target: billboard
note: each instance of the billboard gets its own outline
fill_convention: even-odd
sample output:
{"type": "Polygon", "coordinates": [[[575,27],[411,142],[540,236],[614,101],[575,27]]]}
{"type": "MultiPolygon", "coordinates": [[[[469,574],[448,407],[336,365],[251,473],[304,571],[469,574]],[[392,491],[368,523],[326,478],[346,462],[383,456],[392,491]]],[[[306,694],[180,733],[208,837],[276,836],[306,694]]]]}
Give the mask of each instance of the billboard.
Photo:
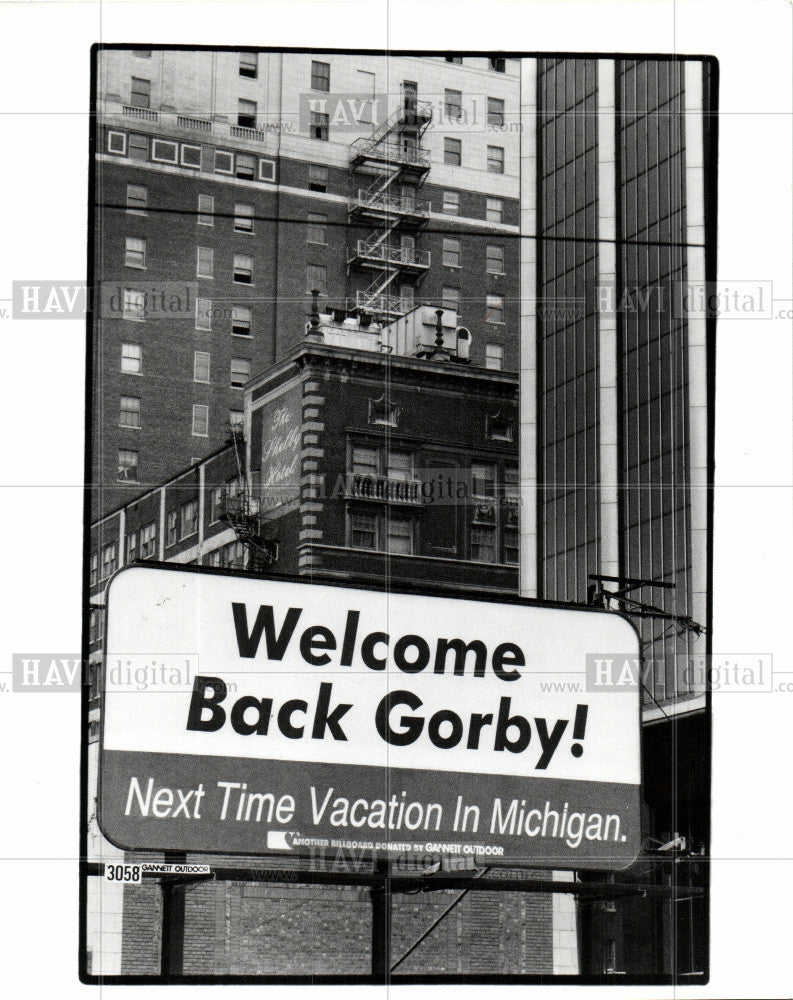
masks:
{"type": "Polygon", "coordinates": [[[100,826],[108,839],[123,848],[291,856],[348,851],[380,858],[454,857],[504,865],[526,863],[536,867],[620,869],[632,863],[640,848],[640,720],[638,691],[618,686],[587,691],[585,666],[594,653],[637,660],[638,636],[629,621],[609,612],[516,602],[504,603],[245,577],[176,568],[134,566],[118,573],[109,583],[100,759],[100,826]],[[136,681],[124,664],[148,665],[152,683],[136,681]],[[171,684],[164,664],[185,663],[190,671],[171,684]]]}

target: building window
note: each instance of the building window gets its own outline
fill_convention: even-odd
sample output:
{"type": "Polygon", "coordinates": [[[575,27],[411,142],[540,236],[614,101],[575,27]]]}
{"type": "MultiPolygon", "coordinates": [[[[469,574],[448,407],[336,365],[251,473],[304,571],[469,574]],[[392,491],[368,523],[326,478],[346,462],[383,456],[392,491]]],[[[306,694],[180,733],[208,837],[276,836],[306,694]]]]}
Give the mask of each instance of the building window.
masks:
{"type": "Polygon", "coordinates": [[[111,576],[116,570],[117,566],[116,547],[116,543],[111,543],[103,547],[101,559],[101,579],[104,580],[111,576]]]}
{"type": "Polygon", "coordinates": [[[122,343],[121,354],[121,371],[124,373],[138,375],[142,373],[142,346],[139,344],[127,343],[122,343]]]}
{"type": "Polygon", "coordinates": [[[145,269],[146,265],[146,239],[127,237],[125,243],[125,266],[145,269]]]}
{"type": "Polygon", "coordinates": [[[503,347],[501,344],[487,343],[485,350],[485,368],[495,370],[502,370],[503,366],[503,347]]]}
{"type": "Polygon", "coordinates": [[[275,177],[276,161],[271,159],[259,158],[259,180],[266,182],[275,182],[275,177]]]}
{"type": "Polygon", "coordinates": [[[316,139],[326,141],[329,139],[329,115],[324,113],[312,111],[311,114],[310,137],[316,139]]]}
{"type": "Polygon", "coordinates": [[[251,361],[246,359],[232,358],[230,368],[230,384],[232,388],[242,388],[251,376],[251,361]]]}
{"type": "Polygon", "coordinates": [[[491,463],[472,463],[471,470],[472,495],[479,498],[484,498],[491,499],[496,497],[496,476],[495,465],[491,463]]]}
{"type": "Polygon", "coordinates": [[[137,532],[132,532],[127,535],[126,544],[126,562],[133,562],[137,557],[137,550],[138,536],[137,532]]]}
{"type": "Polygon", "coordinates": [[[145,320],[145,293],[135,290],[129,289],[125,289],[123,294],[122,315],[124,319],[141,322],[145,320]]]}
{"type": "Polygon", "coordinates": [[[244,427],[244,411],[236,410],[229,410],[229,425],[232,432],[241,432],[244,427]]]}
{"type": "Polygon", "coordinates": [[[401,284],[399,289],[400,307],[404,312],[409,312],[415,307],[415,289],[412,285],[406,284],[401,284]]]}
{"type": "Polygon", "coordinates": [[[451,267],[461,267],[461,245],[460,240],[452,238],[443,238],[443,265],[451,267]]]}
{"type": "Polygon", "coordinates": [[[486,203],[486,217],[487,221],[499,223],[503,223],[503,201],[498,198],[487,198],[486,203]]]}
{"type": "Polygon", "coordinates": [[[194,382],[205,383],[209,383],[210,379],[211,353],[197,350],[194,354],[194,374],[193,378],[194,382]]]}
{"type": "Polygon", "coordinates": [[[401,415],[401,406],[385,400],[385,395],[377,399],[369,399],[368,416],[368,423],[377,426],[398,427],[401,415]]]}
{"type": "Polygon", "coordinates": [[[443,191],[442,211],[446,214],[455,215],[460,215],[460,195],[458,191],[443,191]]]}
{"type": "Polygon", "coordinates": [[[181,506],[180,511],[180,538],[184,539],[196,533],[198,528],[198,500],[190,500],[181,506]]]}
{"type": "Polygon", "coordinates": [[[209,406],[200,404],[194,404],[192,408],[192,436],[208,437],[209,431],[209,406]]]}
{"type": "Polygon", "coordinates": [[[197,224],[212,227],[214,224],[214,197],[208,195],[198,194],[198,209],[197,224]]]}
{"type": "Polygon", "coordinates": [[[235,568],[245,568],[246,554],[245,547],[241,541],[237,540],[225,545],[208,553],[209,559],[209,564],[214,567],[235,568]]]}
{"type": "Polygon", "coordinates": [[[488,245],[486,251],[486,268],[488,274],[503,275],[505,272],[505,251],[503,245],[488,245]]]}
{"type": "Polygon", "coordinates": [[[306,268],[306,273],[307,291],[312,293],[315,289],[322,294],[326,294],[326,284],[327,280],[326,271],[326,267],[322,265],[309,264],[306,268]]]}
{"type": "Polygon", "coordinates": [[[178,164],[178,147],[177,143],[158,139],[154,139],[152,145],[152,160],[174,165],[178,164]]]}
{"type": "Polygon", "coordinates": [[[200,246],[197,249],[197,265],[196,269],[197,277],[201,278],[212,279],[214,271],[214,249],[200,246]]]}
{"type": "Polygon", "coordinates": [[[494,58],[490,58],[489,61],[490,69],[495,72],[504,73],[505,71],[505,59],[502,57],[496,57],[494,58]]]}
{"type": "Polygon", "coordinates": [[[488,295],[486,299],[486,322],[496,324],[504,324],[504,302],[503,297],[488,295]]]}
{"type": "Polygon", "coordinates": [[[349,542],[351,547],[355,548],[376,550],[378,546],[378,517],[354,513],[349,517],[349,542]]]}
{"type": "Polygon", "coordinates": [[[143,527],[140,533],[140,558],[145,559],[153,557],[156,553],[157,527],[156,522],[153,521],[143,527]]]}
{"type": "Polygon", "coordinates": [[[118,479],[128,481],[138,481],[138,464],[139,454],[137,450],[123,449],[119,449],[118,454],[118,479]]]}
{"type": "Polygon", "coordinates": [[[151,49],[132,49],[132,55],[138,58],[151,58],[151,49]]]}
{"type": "Polygon", "coordinates": [[[145,135],[134,133],[130,133],[128,138],[129,148],[128,154],[130,158],[139,161],[148,161],[149,157],[149,138],[145,135]]]}
{"type": "Polygon", "coordinates": [[[504,563],[513,565],[517,565],[519,561],[519,533],[517,528],[505,528],[503,536],[503,548],[504,552],[503,559],[504,563]]]}
{"type": "Polygon", "coordinates": [[[487,145],[487,168],[488,172],[504,174],[504,148],[499,146],[495,146],[487,145]]]}
{"type": "Polygon", "coordinates": [[[195,329],[202,332],[211,332],[212,324],[211,325],[212,315],[212,303],[210,299],[204,298],[196,298],[195,329]]]}
{"type": "Polygon", "coordinates": [[[444,164],[457,165],[461,165],[461,140],[449,137],[444,137],[444,164]]]}
{"type": "Polygon", "coordinates": [[[311,89],[319,91],[328,92],[330,89],[330,64],[318,61],[312,61],[311,66],[311,89]]]}
{"type": "Polygon", "coordinates": [[[447,121],[459,121],[462,117],[462,93],[457,90],[445,89],[444,94],[444,109],[447,121]]]}
{"type": "Polygon", "coordinates": [[[470,560],[485,563],[493,563],[497,562],[496,541],[496,528],[476,526],[471,528],[470,560]]]}
{"type": "Polygon", "coordinates": [[[132,76],[131,80],[130,101],[131,106],[144,109],[150,109],[151,87],[151,81],[147,79],[132,76]]]}
{"type": "Polygon", "coordinates": [[[255,129],[257,116],[257,103],[253,101],[245,99],[238,99],[238,106],[237,125],[241,127],[255,129]]]}
{"type": "Polygon", "coordinates": [[[147,187],[133,184],[128,184],[126,197],[127,213],[132,214],[145,216],[147,205],[147,187]]]}
{"type": "Polygon", "coordinates": [[[139,397],[134,397],[122,396],[120,400],[119,423],[119,427],[138,429],[141,425],[140,405],[141,401],[139,397]]]}
{"type": "Polygon", "coordinates": [[[460,290],[459,288],[444,286],[442,290],[442,308],[459,312],[459,304],[460,290]]]}
{"type": "Polygon", "coordinates": [[[320,192],[327,192],[328,188],[329,172],[326,166],[311,164],[309,166],[309,173],[308,188],[313,191],[320,192]]]}
{"type": "Polygon", "coordinates": [[[179,511],[175,509],[168,512],[166,526],[166,546],[171,546],[177,543],[179,539],[179,511]]]}
{"type": "Polygon", "coordinates": [[[235,255],[233,262],[233,280],[235,283],[252,284],[252,257],[244,255],[235,255]]]}
{"type": "Polygon", "coordinates": [[[308,243],[320,245],[327,245],[326,240],[326,227],[327,215],[319,213],[308,213],[307,238],[308,243]]]}
{"type": "Polygon", "coordinates": [[[232,335],[250,337],[252,325],[252,313],[250,308],[242,306],[232,305],[232,335]]]}
{"type": "Polygon", "coordinates": [[[201,169],[201,158],[202,154],[200,146],[181,144],[181,165],[195,169],[201,169]]]}
{"type": "Polygon", "coordinates": [[[216,150],[214,160],[214,171],[218,173],[229,174],[233,174],[233,153],[223,150],[216,150]]]}
{"type": "Polygon", "coordinates": [[[126,133],[118,131],[108,131],[107,136],[107,148],[108,152],[119,155],[124,156],[126,153],[127,140],[126,133]]]}
{"type": "Polygon", "coordinates": [[[388,518],[385,525],[385,549],[389,554],[412,555],[414,547],[414,525],[412,520],[401,518],[388,518]]]}
{"type": "Polygon", "coordinates": [[[445,56],[445,61],[448,63],[459,64],[463,64],[463,57],[459,56],[449,56],[445,56]]]}
{"type": "Polygon", "coordinates": [[[90,575],[89,584],[92,588],[97,585],[99,581],[99,558],[98,553],[95,552],[91,554],[90,561],[90,575]]]}
{"type": "Polygon", "coordinates": [[[496,98],[487,97],[487,125],[502,126],[506,123],[504,114],[505,104],[504,100],[496,98]]]}
{"type": "Polygon", "coordinates": [[[353,446],[351,458],[351,470],[354,475],[374,477],[380,475],[380,449],[361,446],[353,446]]]}
{"type": "Polygon", "coordinates": [[[240,179],[245,179],[254,180],[256,165],[255,157],[249,154],[237,153],[236,157],[235,176],[240,179]]]}
{"type": "Polygon", "coordinates": [[[234,209],[234,228],[235,232],[254,233],[254,206],[249,204],[240,203],[236,203],[234,209]]]}
{"type": "Polygon", "coordinates": [[[240,52],[239,72],[239,76],[256,79],[258,74],[258,53],[254,52],[240,52]]]}

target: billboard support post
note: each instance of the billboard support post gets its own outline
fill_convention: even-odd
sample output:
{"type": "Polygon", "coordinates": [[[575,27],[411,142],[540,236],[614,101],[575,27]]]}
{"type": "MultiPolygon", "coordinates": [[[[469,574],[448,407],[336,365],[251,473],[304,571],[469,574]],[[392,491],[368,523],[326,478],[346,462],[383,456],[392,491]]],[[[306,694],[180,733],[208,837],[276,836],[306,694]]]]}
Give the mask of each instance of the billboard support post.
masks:
{"type": "MultiPolygon", "coordinates": [[[[161,973],[164,978],[180,976],[183,974],[184,935],[185,923],[185,895],[186,887],[184,881],[164,879],[161,884],[162,898],[161,953],[161,973]]],[[[172,864],[186,864],[186,854],[182,852],[165,852],[165,862],[172,864]]]]}
{"type": "Polygon", "coordinates": [[[392,894],[388,861],[376,861],[374,873],[383,875],[382,885],[371,886],[370,895],[372,906],[372,923],[371,970],[374,977],[386,981],[391,968],[391,938],[392,894]]]}

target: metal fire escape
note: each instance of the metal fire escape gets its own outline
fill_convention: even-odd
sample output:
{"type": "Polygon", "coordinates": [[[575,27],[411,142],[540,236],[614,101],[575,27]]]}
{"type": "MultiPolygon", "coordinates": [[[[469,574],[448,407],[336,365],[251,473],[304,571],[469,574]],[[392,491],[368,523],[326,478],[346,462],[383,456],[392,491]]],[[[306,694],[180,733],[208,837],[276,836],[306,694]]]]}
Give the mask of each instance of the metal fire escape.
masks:
{"type": "Polygon", "coordinates": [[[416,197],[430,169],[429,154],[421,145],[421,139],[432,119],[431,103],[418,100],[414,90],[404,85],[400,107],[369,136],[354,141],[351,146],[350,167],[353,178],[369,185],[359,187],[349,200],[349,217],[352,224],[371,227],[374,233],[366,239],[357,240],[348,255],[348,269],[374,273],[368,288],[357,290],[349,307],[389,319],[403,315],[413,307],[413,295],[403,296],[399,288],[407,279],[411,286],[430,266],[430,253],[415,248],[416,235],[429,218],[430,204],[416,197]]]}

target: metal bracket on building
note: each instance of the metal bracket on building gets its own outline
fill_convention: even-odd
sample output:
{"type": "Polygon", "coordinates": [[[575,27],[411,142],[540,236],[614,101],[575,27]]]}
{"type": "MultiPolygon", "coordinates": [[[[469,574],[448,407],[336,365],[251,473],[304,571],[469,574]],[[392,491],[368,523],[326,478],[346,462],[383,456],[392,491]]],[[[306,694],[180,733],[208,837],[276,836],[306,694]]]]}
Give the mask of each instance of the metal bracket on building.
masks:
{"type": "Polygon", "coordinates": [[[595,607],[617,610],[629,615],[674,621],[685,631],[690,631],[699,636],[707,632],[706,627],[695,621],[689,616],[666,611],[654,605],[627,597],[631,591],[646,587],[668,589],[675,589],[675,583],[665,581],[599,574],[589,574],[588,580],[593,581],[588,588],[588,605],[595,607]],[[602,585],[607,582],[620,584],[619,590],[608,590],[602,585]]]}

